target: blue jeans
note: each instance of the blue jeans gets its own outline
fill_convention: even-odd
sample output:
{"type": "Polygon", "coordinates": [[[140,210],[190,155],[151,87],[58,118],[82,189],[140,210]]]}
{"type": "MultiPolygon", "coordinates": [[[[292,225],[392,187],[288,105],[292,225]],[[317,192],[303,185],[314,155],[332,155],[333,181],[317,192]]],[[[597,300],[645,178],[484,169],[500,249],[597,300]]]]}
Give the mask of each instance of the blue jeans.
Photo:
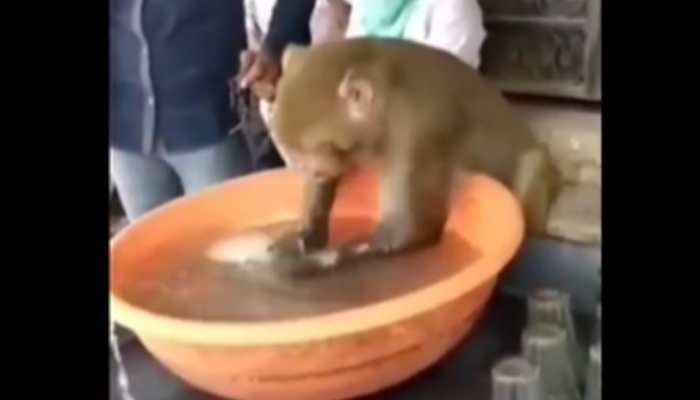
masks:
{"type": "Polygon", "coordinates": [[[183,195],[195,193],[207,187],[237,176],[250,172],[251,168],[250,156],[243,135],[233,135],[212,146],[181,153],[170,153],[162,151],[158,154],[146,155],[110,148],[110,172],[128,219],[132,221],[154,208],[183,195]]]}

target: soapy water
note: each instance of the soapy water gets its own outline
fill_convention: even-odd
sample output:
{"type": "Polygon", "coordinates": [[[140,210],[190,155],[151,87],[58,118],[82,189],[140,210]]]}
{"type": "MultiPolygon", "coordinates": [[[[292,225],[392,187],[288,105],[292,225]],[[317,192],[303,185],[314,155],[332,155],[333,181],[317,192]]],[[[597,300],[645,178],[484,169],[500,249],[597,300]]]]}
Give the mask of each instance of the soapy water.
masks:
{"type": "MultiPolygon", "coordinates": [[[[274,236],[274,232],[291,228],[292,223],[286,222],[235,234],[204,230],[200,232],[186,232],[187,238],[173,238],[171,242],[162,244],[152,253],[143,255],[139,260],[129,262],[139,266],[139,279],[121,278],[118,268],[113,276],[113,287],[122,298],[152,312],[177,318],[212,321],[271,321],[327,314],[375,303],[408,293],[449,277],[470,265],[479,255],[458,235],[447,232],[439,245],[409,254],[365,260],[328,272],[301,279],[283,279],[273,274],[260,273],[266,269],[274,269],[275,265],[269,261],[266,266],[246,264],[245,258],[255,253],[259,255],[265,241],[259,236],[260,232],[274,236]],[[250,242],[247,256],[244,247],[229,246],[238,257],[211,257],[212,249],[216,244],[252,234],[259,237],[250,242]]],[[[346,219],[335,221],[338,225],[354,226],[367,225],[366,221],[346,219]]]]}
{"type": "Polygon", "coordinates": [[[118,337],[116,333],[116,325],[112,320],[110,323],[110,344],[113,356],[115,357],[117,368],[117,383],[122,400],[136,400],[131,393],[128,377],[119,346],[118,337]]]}
{"type": "MultiPolygon", "coordinates": [[[[474,261],[478,256],[461,238],[453,234],[446,234],[441,244],[412,254],[365,260],[359,265],[347,265],[334,271],[302,279],[282,279],[274,274],[265,273],[274,269],[275,265],[267,250],[272,238],[282,231],[293,229],[294,223],[287,222],[238,233],[232,237],[218,231],[187,232],[187,236],[159,246],[156,252],[146,255],[137,263],[144,271],[137,280],[121,280],[118,272],[112,276],[114,289],[126,300],[156,313],[179,318],[215,321],[258,321],[286,319],[325,314],[360,306],[394,297],[451,276],[474,261]]],[[[120,348],[115,323],[110,323],[110,345],[116,362],[118,390],[123,400],[134,400],[120,348]]],[[[348,220],[337,223],[351,225],[366,225],[367,221],[348,220]]]]}

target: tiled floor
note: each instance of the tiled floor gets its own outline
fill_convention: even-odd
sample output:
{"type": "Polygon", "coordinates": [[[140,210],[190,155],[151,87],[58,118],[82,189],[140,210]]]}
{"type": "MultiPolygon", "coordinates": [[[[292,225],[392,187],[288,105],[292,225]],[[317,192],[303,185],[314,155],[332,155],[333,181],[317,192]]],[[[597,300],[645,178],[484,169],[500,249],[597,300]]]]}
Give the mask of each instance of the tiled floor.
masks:
{"type": "MultiPolygon", "coordinates": [[[[485,318],[477,327],[472,336],[467,338],[446,358],[428,371],[397,387],[360,400],[488,400],[490,388],[490,368],[499,358],[517,351],[520,333],[525,319],[525,307],[523,301],[499,294],[494,299],[485,318]]],[[[200,392],[188,386],[165,370],[145,351],[138,341],[134,340],[124,345],[122,352],[130,379],[135,400],[218,400],[218,398],[200,392]]],[[[110,400],[120,400],[116,385],[114,363],[112,359],[110,382],[110,400]]],[[[576,318],[581,331],[580,336],[586,343],[590,335],[590,320],[576,318]]]]}

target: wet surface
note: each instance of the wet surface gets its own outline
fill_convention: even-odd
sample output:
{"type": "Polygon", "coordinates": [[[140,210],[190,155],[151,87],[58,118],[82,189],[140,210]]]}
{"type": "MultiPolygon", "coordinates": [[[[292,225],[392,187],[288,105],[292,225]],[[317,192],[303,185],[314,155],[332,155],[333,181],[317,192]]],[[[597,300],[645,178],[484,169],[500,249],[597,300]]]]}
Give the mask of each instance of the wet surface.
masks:
{"type": "MultiPolygon", "coordinates": [[[[502,357],[518,352],[519,338],[525,322],[525,302],[516,298],[500,294],[495,296],[485,317],[477,326],[471,335],[464,340],[447,356],[435,366],[416,377],[396,387],[358,400],[488,400],[490,395],[490,370],[493,364],[502,357]]],[[[222,399],[198,391],[190,387],[164,369],[148,354],[137,340],[132,340],[122,345],[122,353],[131,384],[132,392],[136,400],[220,400],[222,399]]],[[[591,331],[591,322],[587,319],[577,318],[577,326],[581,341],[587,344],[591,331]]],[[[116,383],[116,373],[112,359],[110,369],[110,400],[120,400],[116,383]]]]}
{"type": "MultiPolygon", "coordinates": [[[[302,278],[281,278],[271,273],[258,273],[265,265],[251,268],[236,262],[223,262],[207,257],[207,249],[224,239],[220,231],[188,232],[188,238],[175,238],[159,247],[157,251],[129,264],[139,266],[140,271],[134,275],[115,276],[113,286],[124,299],[156,313],[181,318],[211,321],[269,321],[321,315],[368,305],[409,293],[448,278],[473,264],[479,255],[468,243],[452,232],[446,232],[438,245],[408,254],[364,260],[353,264],[345,264],[332,271],[302,278]]],[[[341,219],[334,221],[345,232],[360,232],[373,223],[367,220],[341,219]]],[[[272,225],[269,229],[271,237],[282,231],[285,226],[272,225]]],[[[263,228],[257,228],[255,233],[262,231],[268,234],[263,228]]],[[[292,229],[291,223],[286,223],[286,229],[292,229]]]]}

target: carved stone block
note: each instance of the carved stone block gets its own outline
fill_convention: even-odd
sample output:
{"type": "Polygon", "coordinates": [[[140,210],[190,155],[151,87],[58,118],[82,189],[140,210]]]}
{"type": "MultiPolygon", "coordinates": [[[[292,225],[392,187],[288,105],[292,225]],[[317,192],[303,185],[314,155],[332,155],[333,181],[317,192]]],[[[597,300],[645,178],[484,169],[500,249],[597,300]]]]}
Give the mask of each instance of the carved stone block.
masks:
{"type": "Polygon", "coordinates": [[[562,180],[569,184],[586,184],[601,185],[602,179],[602,166],[591,163],[578,163],[562,162],[558,165],[561,171],[562,180]]]}
{"type": "Polygon", "coordinates": [[[597,166],[592,164],[582,164],[584,165],[579,165],[577,178],[577,182],[584,184],[591,184],[599,186],[603,185],[602,184],[602,170],[601,166],[597,166]]]}
{"type": "Polygon", "coordinates": [[[565,163],[576,166],[589,164],[599,167],[602,163],[602,123],[600,107],[574,107],[568,104],[563,104],[539,101],[528,101],[518,100],[511,103],[519,114],[528,124],[538,140],[547,147],[550,153],[560,167],[565,163]]]}
{"type": "Polygon", "coordinates": [[[529,16],[538,17],[545,16],[586,17],[587,11],[587,0],[481,0],[480,2],[486,15],[523,16],[529,16]]]}
{"type": "Polygon", "coordinates": [[[505,92],[545,95],[590,100],[601,100],[600,85],[600,0],[481,0],[488,33],[483,49],[482,71],[486,77],[492,80],[505,92]]]}
{"type": "Polygon", "coordinates": [[[483,49],[484,60],[482,70],[489,78],[499,81],[507,81],[535,83],[559,83],[579,86],[585,80],[585,71],[584,48],[586,40],[586,31],[577,26],[532,24],[493,23],[489,25],[489,37],[483,49]]]}
{"type": "Polygon", "coordinates": [[[547,232],[551,236],[581,243],[592,244],[600,243],[601,239],[601,190],[600,186],[588,184],[566,186],[562,189],[551,210],[548,223],[547,232]]]}

